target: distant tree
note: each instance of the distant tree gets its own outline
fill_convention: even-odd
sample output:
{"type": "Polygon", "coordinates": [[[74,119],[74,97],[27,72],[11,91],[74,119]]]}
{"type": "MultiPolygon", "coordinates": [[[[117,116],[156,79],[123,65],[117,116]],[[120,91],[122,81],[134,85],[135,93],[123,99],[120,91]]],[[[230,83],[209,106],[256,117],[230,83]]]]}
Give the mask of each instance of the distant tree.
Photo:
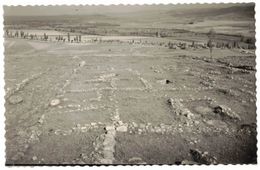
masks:
{"type": "Polygon", "coordinates": [[[9,31],[10,30],[6,29],[6,34],[8,38],[9,35],[9,31]]]}
{"type": "Polygon", "coordinates": [[[168,47],[169,49],[173,49],[173,43],[169,42],[168,43],[168,47]]]}
{"type": "Polygon", "coordinates": [[[43,39],[46,41],[48,40],[48,36],[45,32],[44,35],[43,39]]]}
{"type": "Polygon", "coordinates": [[[255,44],[255,38],[253,37],[248,37],[246,41],[246,43],[251,44],[255,44]]]}
{"type": "Polygon", "coordinates": [[[67,34],[68,40],[69,43],[70,41],[70,33],[67,34]]]}
{"type": "Polygon", "coordinates": [[[156,33],[156,37],[161,37],[160,32],[158,30],[156,33]]]}
{"type": "Polygon", "coordinates": [[[24,38],[24,32],[22,31],[20,31],[20,37],[24,38]]]}
{"type": "Polygon", "coordinates": [[[19,35],[18,31],[15,32],[15,37],[18,37],[19,35]]]}
{"type": "Polygon", "coordinates": [[[193,40],[192,43],[191,47],[195,47],[195,42],[193,40]]]}
{"type": "Polygon", "coordinates": [[[210,30],[207,35],[209,40],[208,39],[207,47],[208,45],[210,52],[210,56],[212,60],[213,56],[212,58],[213,44],[213,40],[215,37],[216,33],[214,29],[213,28],[211,29],[210,30]]]}

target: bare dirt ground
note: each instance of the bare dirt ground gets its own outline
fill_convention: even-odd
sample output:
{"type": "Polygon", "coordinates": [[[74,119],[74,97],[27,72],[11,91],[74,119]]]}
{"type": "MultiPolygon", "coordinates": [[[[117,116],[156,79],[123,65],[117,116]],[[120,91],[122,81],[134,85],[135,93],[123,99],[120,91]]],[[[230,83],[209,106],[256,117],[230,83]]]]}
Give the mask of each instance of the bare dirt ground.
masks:
{"type": "Polygon", "coordinates": [[[172,50],[163,47],[135,44],[95,43],[91,44],[64,44],[16,39],[5,39],[5,46],[6,132],[6,164],[141,164],[171,164],[220,163],[225,164],[256,163],[256,133],[255,129],[256,117],[255,56],[241,53],[235,50],[213,49],[213,60],[209,59],[209,49],[202,49],[172,50]]]}

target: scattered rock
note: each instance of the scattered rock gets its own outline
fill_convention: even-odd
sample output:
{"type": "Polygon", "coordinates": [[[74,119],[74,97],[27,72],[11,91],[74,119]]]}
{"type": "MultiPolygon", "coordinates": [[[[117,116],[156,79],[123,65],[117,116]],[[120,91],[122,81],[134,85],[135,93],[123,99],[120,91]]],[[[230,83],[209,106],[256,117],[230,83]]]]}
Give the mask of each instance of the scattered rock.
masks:
{"type": "Polygon", "coordinates": [[[76,74],[78,71],[77,69],[73,69],[73,71],[72,72],[76,74]]]}
{"type": "Polygon", "coordinates": [[[118,130],[116,131],[123,132],[127,132],[127,126],[121,125],[123,126],[120,126],[116,128],[118,130]]]}
{"type": "Polygon", "coordinates": [[[162,79],[164,80],[159,80],[156,82],[161,84],[163,85],[166,84],[174,83],[173,82],[167,79],[162,79]]]}
{"type": "Polygon", "coordinates": [[[50,103],[51,106],[56,106],[60,104],[60,99],[53,99],[50,103]]]}
{"type": "Polygon", "coordinates": [[[256,127],[256,123],[252,123],[250,124],[242,124],[240,127],[239,132],[247,133],[248,134],[252,134],[256,135],[257,134],[256,127]]]}
{"type": "Polygon", "coordinates": [[[173,83],[173,82],[167,79],[166,81],[166,85],[167,84],[173,83]]]}
{"type": "Polygon", "coordinates": [[[214,108],[214,113],[221,114],[222,114],[223,111],[221,110],[223,110],[222,107],[218,106],[214,108]]]}
{"type": "Polygon", "coordinates": [[[195,161],[201,164],[206,164],[208,165],[213,164],[217,164],[217,159],[214,157],[210,155],[206,152],[203,152],[197,149],[190,149],[190,153],[192,156],[194,160],[195,161]]]}
{"type": "Polygon", "coordinates": [[[168,99],[168,102],[175,113],[175,114],[180,115],[181,115],[182,112],[181,109],[182,104],[181,103],[179,100],[174,100],[173,98],[169,98],[171,99],[168,99]]]}
{"type": "Polygon", "coordinates": [[[184,110],[183,108],[181,115],[183,115],[188,118],[190,118],[194,116],[190,111],[189,109],[185,108],[184,110]]]}
{"type": "Polygon", "coordinates": [[[210,82],[202,80],[201,82],[200,80],[200,84],[204,85],[206,87],[212,87],[213,84],[210,82]]]}
{"type": "Polygon", "coordinates": [[[136,128],[138,127],[137,123],[133,122],[132,123],[133,127],[136,128]]]}
{"type": "Polygon", "coordinates": [[[39,141],[39,136],[43,133],[41,131],[36,128],[37,129],[34,129],[32,130],[30,138],[28,140],[29,143],[34,143],[38,141],[39,141]]]}
{"type": "Polygon", "coordinates": [[[113,126],[106,126],[105,129],[107,131],[115,130],[115,127],[113,126]]]}
{"type": "Polygon", "coordinates": [[[84,131],[88,128],[84,126],[80,128],[82,129],[80,130],[84,131]]]}
{"type": "Polygon", "coordinates": [[[123,122],[122,121],[118,121],[118,125],[121,125],[119,126],[123,125],[123,122]]]}
{"type": "Polygon", "coordinates": [[[43,124],[45,117],[44,113],[38,121],[38,123],[43,124]]]}
{"type": "Polygon", "coordinates": [[[81,61],[79,64],[79,67],[81,67],[85,66],[86,62],[85,61],[81,61]]]}
{"type": "Polygon", "coordinates": [[[212,70],[208,73],[210,74],[215,75],[221,75],[221,72],[216,70],[212,70]]]}
{"type": "Polygon", "coordinates": [[[195,125],[197,125],[201,122],[200,121],[194,120],[193,121],[195,125]]]}
{"type": "Polygon", "coordinates": [[[169,103],[172,109],[175,113],[175,114],[179,116],[180,115],[182,115],[188,118],[190,118],[194,115],[190,112],[190,110],[186,108],[185,109],[182,103],[181,102],[182,100],[181,99],[179,100],[171,98],[169,100],[168,98],[168,103],[169,103]]]}
{"type": "Polygon", "coordinates": [[[161,133],[162,129],[159,127],[155,127],[155,132],[157,133],[161,133]]]}
{"type": "Polygon", "coordinates": [[[217,90],[222,93],[226,95],[235,96],[233,97],[238,97],[239,95],[237,91],[231,89],[219,88],[217,90]]]}
{"type": "Polygon", "coordinates": [[[94,126],[98,125],[96,124],[98,123],[93,122],[89,125],[94,126]]]}
{"type": "Polygon", "coordinates": [[[23,98],[21,96],[17,95],[12,95],[14,96],[10,96],[9,99],[9,103],[13,104],[17,104],[22,102],[23,100],[23,98]]]}
{"type": "Polygon", "coordinates": [[[240,116],[234,112],[231,111],[231,109],[225,106],[216,106],[213,111],[215,112],[213,113],[219,114],[219,115],[227,117],[231,119],[241,120],[240,116]]]}
{"type": "Polygon", "coordinates": [[[165,124],[163,123],[161,123],[160,126],[163,130],[165,128],[165,124]]]}
{"type": "Polygon", "coordinates": [[[88,160],[88,158],[87,154],[82,153],[81,155],[80,153],[80,157],[84,160],[88,160]]]}
{"type": "Polygon", "coordinates": [[[34,161],[36,161],[38,159],[37,156],[33,156],[32,159],[34,161]]]}

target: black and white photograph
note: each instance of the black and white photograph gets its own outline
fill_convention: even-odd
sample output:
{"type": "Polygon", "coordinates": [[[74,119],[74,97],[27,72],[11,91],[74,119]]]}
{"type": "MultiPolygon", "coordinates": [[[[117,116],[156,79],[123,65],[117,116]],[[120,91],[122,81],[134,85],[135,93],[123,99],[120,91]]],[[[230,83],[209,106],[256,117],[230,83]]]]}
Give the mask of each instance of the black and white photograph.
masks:
{"type": "Polygon", "coordinates": [[[4,106],[5,166],[105,165],[182,165],[257,164],[256,63],[256,33],[255,2],[247,3],[170,4],[130,5],[48,5],[35,6],[3,5],[3,12],[4,66],[4,106]]]}

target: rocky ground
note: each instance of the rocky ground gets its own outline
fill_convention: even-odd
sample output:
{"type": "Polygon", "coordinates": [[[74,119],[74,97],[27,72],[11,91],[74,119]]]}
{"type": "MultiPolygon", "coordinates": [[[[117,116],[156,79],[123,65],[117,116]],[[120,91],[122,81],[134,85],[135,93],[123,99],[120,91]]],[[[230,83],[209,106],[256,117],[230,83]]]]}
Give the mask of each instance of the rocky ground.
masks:
{"type": "Polygon", "coordinates": [[[5,39],[5,50],[6,114],[6,164],[10,165],[27,164],[218,164],[233,164],[256,163],[256,123],[255,56],[251,54],[242,54],[236,50],[218,49],[213,50],[213,59],[209,59],[209,49],[201,49],[173,50],[163,47],[136,44],[136,45],[110,43],[74,44],[55,43],[14,39],[5,39]]]}

